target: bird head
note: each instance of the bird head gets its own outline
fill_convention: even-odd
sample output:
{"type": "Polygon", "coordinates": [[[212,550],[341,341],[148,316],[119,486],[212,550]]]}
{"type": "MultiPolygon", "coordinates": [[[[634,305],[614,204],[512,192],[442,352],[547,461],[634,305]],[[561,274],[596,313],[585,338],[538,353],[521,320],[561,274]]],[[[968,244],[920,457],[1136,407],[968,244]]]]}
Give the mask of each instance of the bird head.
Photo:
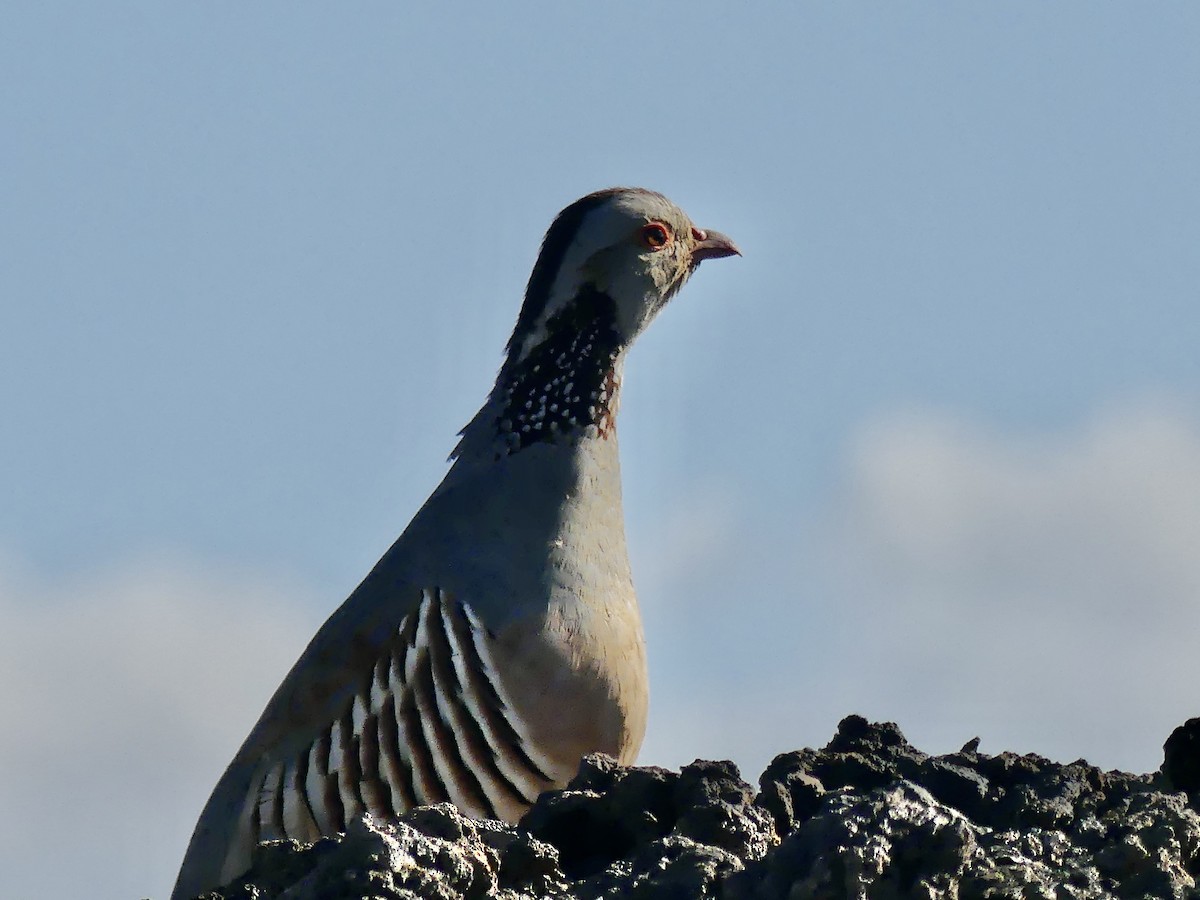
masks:
{"type": "Polygon", "coordinates": [[[590,194],[566,207],[553,221],[543,241],[499,375],[488,401],[466,428],[452,458],[461,459],[471,445],[496,460],[536,444],[575,442],[586,436],[608,437],[614,432],[622,354],[703,260],[741,253],[725,235],[695,227],[684,212],[659,193],[637,188],[614,188],[590,194]]]}
{"type": "Polygon", "coordinates": [[[627,347],[689,278],[702,260],[740,254],[734,242],[720,233],[697,228],[680,208],[659,193],[639,188],[611,188],[584,197],[562,210],[548,230],[527,287],[524,303],[508,348],[508,364],[517,365],[561,329],[586,330],[597,322],[612,329],[618,350],[627,347]]]}

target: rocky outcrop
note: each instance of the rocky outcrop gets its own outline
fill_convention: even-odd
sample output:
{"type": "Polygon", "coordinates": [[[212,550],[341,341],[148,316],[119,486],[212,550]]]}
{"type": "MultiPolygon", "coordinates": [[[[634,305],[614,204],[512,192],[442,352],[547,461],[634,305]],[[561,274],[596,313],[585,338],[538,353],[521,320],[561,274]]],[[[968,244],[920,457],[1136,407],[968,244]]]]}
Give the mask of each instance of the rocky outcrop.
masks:
{"type": "Polygon", "coordinates": [[[328,900],[343,898],[500,898],[724,898],[728,900],[864,900],[1012,898],[1200,898],[1200,818],[1186,792],[1200,789],[1200,720],[1192,720],[1171,735],[1162,774],[1138,775],[1102,771],[1082,761],[1062,765],[1035,755],[980,754],[975,740],[953,755],[929,756],[911,747],[895,725],[850,716],[825,748],[782,753],[762,774],[757,792],[729,762],[697,762],[677,772],[647,767],[620,767],[604,756],[588,757],[567,789],[543,795],[517,827],[468,819],[448,805],[417,809],[396,821],[358,820],[346,835],[304,846],[287,841],[262,844],[248,877],[208,898],[328,900]]]}

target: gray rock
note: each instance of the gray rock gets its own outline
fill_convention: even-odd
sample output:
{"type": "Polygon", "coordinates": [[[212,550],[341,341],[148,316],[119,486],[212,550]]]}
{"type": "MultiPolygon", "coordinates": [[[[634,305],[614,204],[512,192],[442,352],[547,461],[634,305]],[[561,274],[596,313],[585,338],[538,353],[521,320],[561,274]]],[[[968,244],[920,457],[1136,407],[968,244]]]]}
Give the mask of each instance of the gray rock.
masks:
{"type": "Polygon", "coordinates": [[[290,841],[261,844],[248,876],[207,900],[414,898],[522,900],[526,898],[601,898],[761,900],[952,900],[1148,898],[1200,900],[1200,818],[1186,793],[1169,793],[1173,787],[1196,790],[1185,774],[1191,746],[1178,740],[1170,774],[1140,775],[1101,771],[1083,761],[1060,764],[1035,755],[981,754],[974,739],[957,753],[932,758],[909,745],[895,725],[850,716],[825,748],[784,753],[767,766],[756,792],[729,762],[696,762],[679,771],[620,766],[606,756],[588,756],[568,788],[543,795],[517,826],[471,820],[448,805],[416,809],[395,821],[357,820],[347,834],[303,846],[290,841]]]}

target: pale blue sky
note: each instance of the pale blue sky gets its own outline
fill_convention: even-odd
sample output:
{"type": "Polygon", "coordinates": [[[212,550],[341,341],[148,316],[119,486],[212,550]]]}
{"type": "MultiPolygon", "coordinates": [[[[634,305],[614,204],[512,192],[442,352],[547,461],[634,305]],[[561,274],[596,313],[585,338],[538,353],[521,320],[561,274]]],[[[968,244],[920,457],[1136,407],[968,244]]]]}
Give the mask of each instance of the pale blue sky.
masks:
{"type": "Polygon", "coordinates": [[[164,896],[203,798],[293,656],[401,529],[441,475],[455,436],[489,389],[542,233],[560,207],[597,187],[630,183],[664,191],[701,223],[733,235],[746,256],[706,266],[636,348],[628,367],[621,422],[627,518],[655,680],[644,762],[677,765],[698,756],[733,756],[753,778],[774,752],[824,742],[846,712],[892,719],[926,749],[945,752],[978,733],[986,751],[1014,748],[1147,771],[1171,726],[1200,711],[1200,663],[1190,651],[1200,616],[1200,176],[1200,7],[1193,4],[779,4],[743,10],[718,3],[434,7],[111,3],[10,4],[0,14],[0,595],[5,622],[0,847],[0,896],[164,896]],[[74,871],[51,851],[73,807],[87,844],[74,871]]]}

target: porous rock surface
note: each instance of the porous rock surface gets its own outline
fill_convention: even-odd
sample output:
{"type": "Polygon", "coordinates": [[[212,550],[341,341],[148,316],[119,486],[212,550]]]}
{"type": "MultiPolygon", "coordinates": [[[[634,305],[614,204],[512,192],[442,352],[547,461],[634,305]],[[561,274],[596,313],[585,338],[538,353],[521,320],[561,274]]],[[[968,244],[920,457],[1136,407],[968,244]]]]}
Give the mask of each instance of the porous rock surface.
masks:
{"type": "Polygon", "coordinates": [[[731,763],[698,761],[678,772],[648,767],[621,767],[605,756],[589,756],[567,789],[543,795],[517,827],[468,819],[448,805],[420,808],[390,823],[363,817],[343,836],[307,845],[277,841],[260,845],[252,872],[207,900],[408,898],[524,900],[528,898],[723,898],[727,900],[904,900],[1147,898],[1200,898],[1200,817],[1193,806],[1197,767],[1191,751],[1200,739],[1200,719],[1181,726],[1167,743],[1163,774],[1139,775],[1101,771],[1082,761],[1062,765],[1035,755],[981,754],[974,740],[957,753],[934,757],[910,747],[895,725],[850,716],[824,749],[787,752],[771,762],[754,791],[731,763]]]}

